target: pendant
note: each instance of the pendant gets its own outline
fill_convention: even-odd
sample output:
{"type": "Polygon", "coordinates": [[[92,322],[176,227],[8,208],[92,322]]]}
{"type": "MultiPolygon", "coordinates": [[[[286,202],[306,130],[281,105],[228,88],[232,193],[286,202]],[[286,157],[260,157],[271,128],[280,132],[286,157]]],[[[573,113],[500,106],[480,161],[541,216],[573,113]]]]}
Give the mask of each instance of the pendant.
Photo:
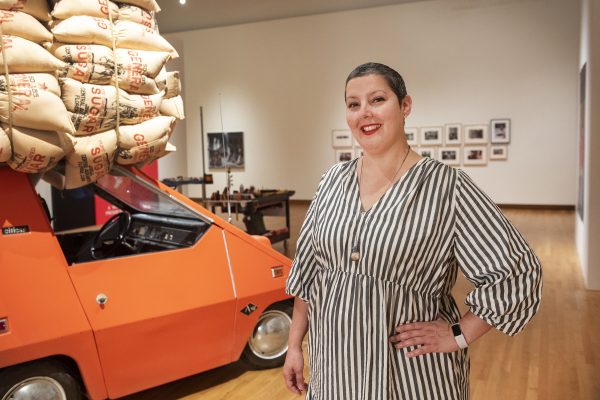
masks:
{"type": "Polygon", "coordinates": [[[358,261],[360,258],[360,253],[357,245],[352,248],[352,251],[350,257],[352,261],[358,261]]]}

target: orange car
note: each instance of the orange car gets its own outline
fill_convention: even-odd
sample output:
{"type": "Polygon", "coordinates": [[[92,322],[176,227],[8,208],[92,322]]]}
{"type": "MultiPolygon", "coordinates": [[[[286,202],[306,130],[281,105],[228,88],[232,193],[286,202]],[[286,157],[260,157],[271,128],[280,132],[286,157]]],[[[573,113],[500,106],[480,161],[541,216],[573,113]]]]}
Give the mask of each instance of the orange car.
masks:
{"type": "Polygon", "coordinates": [[[286,353],[292,306],[291,299],[284,292],[284,284],[291,265],[290,260],[272,249],[266,238],[250,236],[183,196],[135,169],[117,167],[89,189],[123,210],[97,230],[60,234],[53,233],[45,208],[28,175],[0,166],[0,221],[2,228],[0,239],[0,399],[79,399],[85,396],[93,400],[119,397],[236,361],[241,357],[258,368],[281,366],[286,353]]]}

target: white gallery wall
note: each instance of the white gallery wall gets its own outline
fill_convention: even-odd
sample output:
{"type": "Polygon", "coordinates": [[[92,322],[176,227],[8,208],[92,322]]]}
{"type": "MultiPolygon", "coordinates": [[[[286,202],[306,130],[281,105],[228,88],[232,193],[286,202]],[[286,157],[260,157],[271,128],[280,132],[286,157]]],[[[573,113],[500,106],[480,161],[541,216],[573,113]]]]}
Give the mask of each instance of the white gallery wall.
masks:
{"type": "MultiPolygon", "coordinates": [[[[404,77],[414,105],[408,124],[412,126],[435,126],[456,122],[467,124],[489,123],[491,118],[510,118],[512,122],[512,140],[508,152],[508,161],[495,161],[484,167],[464,168],[498,203],[574,205],[576,200],[577,94],[581,2],[560,0],[437,0],[171,34],[166,38],[179,45],[184,55],[187,147],[171,157],[186,157],[188,169],[180,175],[201,176],[203,163],[198,107],[204,108],[205,132],[221,132],[220,101],[224,130],[245,132],[246,169],[234,174],[234,185],[296,189],[295,199],[311,199],[321,173],[335,160],[331,144],[331,129],[346,127],[343,97],[345,76],[358,64],[369,61],[383,62],[398,69],[404,77]]],[[[223,190],[225,173],[214,172],[216,182],[208,191],[223,190]]],[[[188,194],[199,197],[200,186],[191,186],[188,194]]]]}
{"type": "Polygon", "coordinates": [[[600,290],[600,235],[600,139],[599,135],[600,129],[600,0],[583,0],[581,32],[581,44],[579,66],[580,68],[587,63],[586,94],[585,113],[584,152],[583,219],[576,215],[577,226],[576,233],[577,246],[584,280],[587,288],[591,289],[600,290]]]}

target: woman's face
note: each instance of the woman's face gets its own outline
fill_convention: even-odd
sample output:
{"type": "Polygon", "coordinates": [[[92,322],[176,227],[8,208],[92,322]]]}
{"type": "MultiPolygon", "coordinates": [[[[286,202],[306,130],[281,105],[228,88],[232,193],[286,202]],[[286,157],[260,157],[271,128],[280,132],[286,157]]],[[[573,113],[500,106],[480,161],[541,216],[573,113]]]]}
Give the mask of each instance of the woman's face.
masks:
{"type": "Polygon", "coordinates": [[[347,123],[357,141],[367,154],[379,154],[394,146],[406,141],[404,133],[404,119],[411,111],[411,99],[407,95],[400,104],[398,98],[381,75],[367,75],[351,79],[346,85],[346,117],[347,123]]]}

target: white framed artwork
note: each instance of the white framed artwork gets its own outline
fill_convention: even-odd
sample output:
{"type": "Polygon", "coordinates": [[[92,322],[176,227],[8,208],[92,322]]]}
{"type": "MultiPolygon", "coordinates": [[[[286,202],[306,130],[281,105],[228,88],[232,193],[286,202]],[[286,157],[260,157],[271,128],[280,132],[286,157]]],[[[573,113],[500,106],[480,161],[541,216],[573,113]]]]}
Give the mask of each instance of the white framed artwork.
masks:
{"type": "Polygon", "coordinates": [[[417,146],[418,144],[418,135],[419,131],[418,128],[412,127],[405,127],[405,134],[407,141],[407,143],[411,146],[417,146]]]}
{"type": "Polygon", "coordinates": [[[353,147],[353,139],[351,131],[348,129],[332,129],[332,147],[336,148],[353,147]]]}
{"type": "Polygon", "coordinates": [[[440,127],[427,127],[419,129],[421,133],[420,138],[420,146],[442,145],[442,133],[443,129],[440,127]]]}
{"type": "Polygon", "coordinates": [[[439,150],[439,156],[438,160],[446,164],[451,166],[455,166],[460,165],[461,161],[460,154],[460,147],[440,147],[439,150]]]}
{"type": "Polygon", "coordinates": [[[345,149],[339,149],[335,150],[335,162],[337,163],[344,162],[352,160],[355,156],[355,154],[352,148],[349,148],[345,149]]]}
{"type": "Polygon", "coordinates": [[[465,133],[464,144],[488,144],[488,125],[469,125],[465,127],[465,133]]]}
{"type": "Polygon", "coordinates": [[[489,156],[490,160],[507,160],[508,154],[507,155],[508,150],[508,146],[504,145],[496,146],[498,145],[492,145],[490,148],[490,154],[489,156]]]}
{"type": "Polygon", "coordinates": [[[510,123],[510,119],[492,119],[490,124],[491,126],[491,144],[506,144],[510,143],[511,135],[510,123]]]}
{"type": "Polygon", "coordinates": [[[444,127],[444,146],[459,146],[462,142],[462,125],[457,123],[447,124],[444,127]]]}
{"type": "Polygon", "coordinates": [[[467,146],[469,147],[464,147],[463,152],[463,165],[467,166],[468,165],[487,165],[487,146],[467,146]]]}
{"type": "Polygon", "coordinates": [[[428,157],[433,159],[437,159],[437,154],[436,150],[438,150],[434,147],[420,147],[415,151],[423,157],[428,157]]]}

